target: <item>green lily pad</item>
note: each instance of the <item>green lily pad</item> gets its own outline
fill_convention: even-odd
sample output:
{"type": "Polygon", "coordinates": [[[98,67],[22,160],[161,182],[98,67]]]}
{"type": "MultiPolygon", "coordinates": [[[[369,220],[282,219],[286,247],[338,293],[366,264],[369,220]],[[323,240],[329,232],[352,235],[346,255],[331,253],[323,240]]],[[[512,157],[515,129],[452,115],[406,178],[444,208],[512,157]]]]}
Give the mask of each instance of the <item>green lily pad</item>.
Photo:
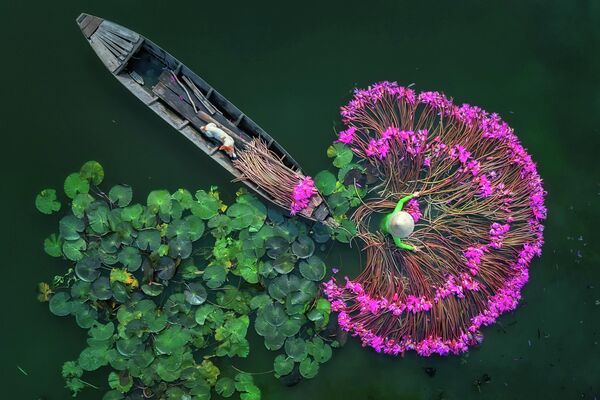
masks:
{"type": "Polygon", "coordinates": [[[150,284],[145,284],[141,286],[143,293],[149,296],[154,297],[158,296],[162,293],[164,289],[163,285],[159,283],[154,282],[150,284]]]}
{"type": "Polygon", "coordinates": [[[199,239],[203,236],[205,229],[205,225],[203,221],[200,217],[193,215],[186,216],[184,221],[186,222],[187,228],[188,240],[195,241],[199,239]]]}
{"type": "Polygon", "coordinates": [[[219,201],[214,197],[202,190],[196,192],[197,201],[192,204],[191,210],[193,214],[205,220],[210,219],[218,214],[221,205],[219,201]]]}
{"type": "Polygon", "coordinates": [[[322,195],[329,196],[335,190],[337,181],[336,176],[327,170],[323,170],[316,175],[314,181],[315,185],[322,195]]]}
{"type": "Polygon", "coordinates": [[[268,292],[271,297],[277,300],[283,301],[289,293],[298,289],[300,283],[300,279],[294,275],[281,275],[269,283],[268,288],[268,292]]]}
{"type": "Polygon", "coordinates": [[[59,229],[60,235],[63,239],[68,240],[76,240],[80,238],[80,233],[84,231],[85,225],[83,221],[71,215],[67,215],[59,221],[59,229]]]}
{"type": "Polygon", "coordinates": [[[111,188],[109,192],[109,199],[115,204],[119,207],[125,207],[129,205],[132,199],[133,193],[132,188],[127,185],[116,185],[111,188]]]}
{"type": "Polygon", "coordinates": [[[294,366],[294,360],[281,354],[274,358],[274,370],[276,378],[290,374],[293,370],[294,366]]]}
{"type": "Polygon", "coordinates": [[[83,218],[87,209],[94,201],[93,197],[87,193],[80,193],[76,195],[71,204],[71,208],[74,215],[78,218],[83,218]]]}
{"type": "Polygon", "coordinates": [[[48,188],[43,190],[36,196],[35,203],[36,208],[43,214],[51,214],[60,210],[61,204],[57,199],[56,190],[48,188]]]}
{"type": "Polygon", "coordinates": [[[106,392],[102,398],[102,400],[124,400],[125,398],[122,393],[119,392],[115,390],[111,390],[107,392],[106,392]]]}
{"type": "Polygon", "coordinates": [[[289,247],[288,241],[284,238],[280,236],[272,236],[266,240],[265,245],[267,250],[267,254],[270,258],[274,259],[280,256],[286,252],[289,247]]]}
{"type": "Polygon", "coordinates": [[[89,226],[95,233],[99,234],[103,234],[107,232],[109,228],[109,220],[110,210],[107,205],[103,202],[96,202],[89,206],[87,213],[89,221],[89,226]]]}
{"type": "Polygon", "coordinates": [[[129,246],[121,249],[118,256],[118,261],[126,267],[128,271],[133,272],[138,270],[142,263],[142,257],[138,249],[129,246]]]}
{"type": "Polygon", "coordinates": [[[147,200],[147,204],[151,212],[155,214],[161,212],[161,213],[170,214],[172,205],[171,202],[171,196],[169,192],[165,190],[156,190],[149,193],[147,200]]]}
{"type": "Polygon", "coordinates": [[[81,177],[89,181],[95,185],[99,185],[103,181],[105,174],[103,168],[99,162],[91,160],[85,163],[81,168],[79,173],[81,177]]]}
{"type": "Polygon", "coordinates": [[[352,220],[346,219],[341,221],[340,226],[335,229],[335,239],[342,243],[349,243],[353,237],[355,237],[357,233],[357,226],[352,220]]]}
{"type": "Polygon", "coordinates": [[[184,292],[185,298],[188,303],[192,305],[199,305],[205,302],[207,298],[207,292],[203,285],[197,282],[194,282],[189,284],[184,292]]]}
{"type": "Polygon", "coordinates": [[[121,217],[124,221],[131,222],[137,221],[142,215],[144,211],[144,209],[142,205],[138,204],[134,204],[126,207],[121,210],[121,217]]]}
{"type": "Polygon", "coordinates": [[[75,268],[75,272],[78,278],[85,282],[92,282],[96,280],[100,275],[100,269],[101,265],[99,259],[92,257],[84,257],[76,263],[75,268]]]}
{"type": "Polygon", "coordinates": [[[300,364],[300,373],[304,378],[309,379],[313,378],[314,377],[318,374],[319,368],[319,363],[314,360],[310,357],[306,357],[300,364]]]}
{"type": "Polygon", "coordinates": [[[179,350],[191,340],[191,336],[188,330],[176,325],[171,325],[159,334],[156,336],[154,344],[156,350],[161,354],[171,354],[179,350]]]}
{"type": "Polygon", "coordinates": [[[161,243],[161,239],[160,232],[155,229],[149,229],[139,232],[138,236],[136,240],[136,245],[140,250],[151,251],[157,251],[161,243]]]}
{"type": "Polygon", "coordinates": [[[332,195],[328,197],[327,202],[330,208],[335,216],[340,216],[345,214],[349,210],[350,206],[348,199],[341,193],[337,192],[332,194],[332,195]]]}
{"type": "Polygon", "coordinates": [[[306,358],[308,353],[306,343],[302,338],[288,338],[285,343],[285,349],[286,353],[293,361],[300,362],[306,358]]]}
{"type": "Polygon", "coordinates": [[[108,383],[110,388],[114,389],[122,393],[127,393],[133,386],[133,380],[131,375],[123,373],[118,374],[114,371],[109,373],[108,379],[108,383]]]}
{"type": "Polygon", "coordinates": [[[307,350],[309,355],[313,356],[316,361],[320,363],[324,363],[331,359],[332,355],[332,351],[331,347],[327,344],[319,337],[314,337],[311,341],[307,342],[307,350]]]}
{"type": "Polygon", "coordinates": [[[320,281],[324,278],[326,271],[326,266],[324,262],[317,256],[312,256],[305,261],[302,261],[299,266],[300,272],[304,278],[314,281],[320,281]]]}
{"type": "Polygon", "coordinates": [[[267,304],[270,304],[272,301],[270,296],[266,294],[260,294],[255,296],[251,299],[250,304],[251,309],[255,310],[260,308],[267,304]]]}
{"type": "Polygon", "coordinates": [[[64,189],[65,193],[69,198],[74,199],[78,193],[84,193],[82,194],[88,193],[90,188],[89,183],[85,178],[81,177],[79,173],[71,173],[66,179],[64,183],[64,189]]]}
{"type": "Polygon", "coordinates": [[[227,398],[232,396],[235,391],[235,381],[228,377],[221,377],[216,383],[215,388],[216,392],[221,396],[227,398]]]}
{"type": "Polygon", "coordinates": [[[299,258],[304,259],[309,257],[313,255],[315,250],[315,244],[313,240],[307,236],[303,235],[298,237],[298,238],[292,245],[292,252],[299,258]]]}
{"type": "Polygon", "coordinates": [[[77,299],[82,300],[87,299],[89,295],[91,290],[91,286],[90,282],[86,282],[82,280],[77,280],[71,287],[71,291],[70,291],[72,299],[77,299]]]}
{"type": "MultiPolygon", "coordinates": [[[[250,224],[248,228],[251,233],[257,232],[261,229],[264,224],[265,220],[267,216],[267,209],[265,205],[261,202],[254,196],[249,194],[242,194],[237,199],[237,204],[245,205],[250,207],[251,211],[252,219],[250,224]]],[[[232,207],[236,206],[234,204],[232,207]]]]}
{"type": "Polygon", "coordinates": [[[272,303],[266,305],[259,310],[259,312],[266,322],[271,325],[277,327],[283,325],[287,319],[287,317],[281,305],[277,303],[272,303]]]}
{"type": "Polygon", "coordinates": [[[107,355],[106,349],[102,347],[87,347],[80,353],[79,357],[78,362],[81,368],[86,371],[94,371],[108,364],[107,355]]]}
{"type": "Polygon", "coordinates": [[[290,293],[286,299],[287,302],[292,305],[300,305],[304,306],[308,302],[312,300],[316,296],[317,292],[317,288],[314,282],[309,280],[304,279],[300,279],[297,286],[295,290],[290,293]]]}
{"type": "Polygon", "coordinates": [[[92,283],[92,293],[100,300],[107,300],[112,297],[112,293],[111,286],[109,278],[105,276],[101,276],[92,283]]]}
{"type": "Polygon", "coordinates": [[[97,310],[92,307],[86,303],[74,303],[72,313],[74,313],[77,325],[83,329],[87,329],[91,328],[96,321],[98,317],[97,310]]]}
{"type": "Polygon", "coordinates": [[[280,328],[280,333],[287,337],[291,337],[297,334],[300,330],[302,326],[306,321],[306,318],[301,314],[299,315],[295,315],[286,320],[284,324],[280,328]]]}
{"type": "Polygon", "coordinates": [[[207,286],[212,289],[220,287],[225,281],[227,276],[227,271],[224,266],[218,265],[213,265],[207,267],[204,271],[203,278],[206,282],[207,286]]]}
{"type": "Polygon", "coordinates": [[[51,313],[58,316],[65,316],[70,314],[72,309],[71,295],[67,292],[58,292],[51,297],[49,303],[49,308],[51,313]]]}
{"type": "Polygon", "coordinates": [[[76,240],[65,240],[62,247],[62,251],[67,258],[72,261],[78,261],[82,259],[84,255],[83,256],[83,251],[85,251],[87,246],[86,242],[80,238],[76,240]]]}
{"type": "Polygon", "coordinates": [[[193,206],[194,200],[191,194],[188,190],[180,188],[177,191],[173,193],[172,198],[180,203],[183,208],[185,209],[189,209],[193,206]]]}
{"type": "Polygon", "coordinates": [[[51,234],[49,237],[44,240],[44,249],[47,254],[53,257],[62,257],[62,244],[59,237],[55,234],[51,234]]]}
{"type": "Polygon", "coordinates": [[[287,274],[293,270],[295,266],[296,262],[295,257],[288,253],[284,253],[272,261],[272,265],[275,270],[276,271],[281,274],[287,274]]]}
{"type": "Polygon", "coordinates": [[[312,236],[315,241],[320,244],[325,243],[330,240],[330,231],[328,227],[321,223],[316,223],[312,228],[312,236]]]}
{"type": "Polygon", "coordinates": [[[169,242],[169,256],[174,258],[179,257],[184,259],[189,257],[192,252],[192,242],[186,239],[177,237],[169,242]]]}
{"type": "Polygon", "coordinates": [[[265,335],[264,338],[264,344],[267,349],[272,351],[276,351],[282,348],[286,339],[286,336],[279,332],[275,332],[274,334],[270,335],[265,335]]]}
{"type": "Polygon", "coordinates": [[[341,143],[335,143],[327,149],[327,154],[329,158],[334,158],[333,165],[338,168],[342,168],[351,162],[353,157],[353,153],[351,149],[347,146],[341,143]]]}

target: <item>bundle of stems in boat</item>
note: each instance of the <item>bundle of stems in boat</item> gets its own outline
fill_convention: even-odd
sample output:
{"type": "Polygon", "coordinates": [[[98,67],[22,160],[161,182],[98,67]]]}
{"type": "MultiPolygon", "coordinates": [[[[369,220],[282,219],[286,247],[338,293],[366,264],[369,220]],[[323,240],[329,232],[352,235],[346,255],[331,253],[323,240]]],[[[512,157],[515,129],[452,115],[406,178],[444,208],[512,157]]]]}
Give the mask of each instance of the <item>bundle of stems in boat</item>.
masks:
{"type": "MultiPolygon", "coordinates": [[[[254,138],[249,142],[244,150],[240,152],[238,158],[233,162],[235,167],[243,174],[238,180],[246,180],[251,182],[271,196],[274,202],[285,209],[289,210],[293,194],[294,187],[304,178],[303,174],[290,168],[283,162],[283,158],[268,148],[268,146],[261,138],[254,138]]],[[[310,205],[305,209],[299,213],[310,217],[312,210],[310,205]]]]}

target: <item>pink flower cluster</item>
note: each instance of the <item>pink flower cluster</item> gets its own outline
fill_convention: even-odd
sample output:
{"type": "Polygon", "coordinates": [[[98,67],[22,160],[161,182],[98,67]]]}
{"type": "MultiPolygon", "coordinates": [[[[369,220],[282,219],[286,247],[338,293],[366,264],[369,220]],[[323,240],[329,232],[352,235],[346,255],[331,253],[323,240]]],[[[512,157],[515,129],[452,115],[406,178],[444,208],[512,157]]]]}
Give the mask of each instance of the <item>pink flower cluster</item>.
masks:
{"type": "Polygon", "coordinates": [[[490,247],[498,249],[502,247],[502,242],[506,233],[510,230],[510,224],[506,223],[507,224],[501,224],[496,222],[491,225],[489,233],[490,237],[490,247]]]}
{"type": "Polygon", "coordinates": [[[409,104],[415,104],[416,100],[416,96],[414,90],[400,86],[395,82],[383,81],[372,85],[365,89],[355,89],[353,98],[348,105],[341,107],[340,113],[345,124],[355,118],[358,112],[366,106],[372,106],[387,97],[398,101],[402,100],[409,104]]]}
{"type": "Polygon", "coordinates": [[[295,215],[306,208],[310,202],[310,200],[317,192],[314,182],[312,178],[308,176],[306,176],[299,181],[294,187],[292,194],[292,199],[290,207],[290,214],[295,215]]]}
{"type": "Polygon", "coordinates": [[[413,198],[406,203],[403,210],[410,214],[416,224],[419,221],[422,216],[418,200],[415,198],[413,198]]]}
{"type": "Polygon", "coordinates": [[[348,129],[340,131],[338,134],[338,138],[337,142],[339,142],[347,145],[352,143],[353,142],[356,131],[356,127],[349,127],[348,129]]]}
{"type": "Polygon", "coordinates": [[[368,146],[365,150],[365,154],[368,156],[375,156],[381,160],[383,160],[387,155],[390,148],[389,141],[383,137],[379,139],[370,139],[368,146]]]}
{"type": "Polygon", "coordinates": [[[466,249],[463,254],[467,260],[466,265],[469,269],[470,273],[474,276],[478,274],[479,268],[480,263],[481,265],[481,259],[488,250],[487,245],[478,245],[474,246],[471,246],[466,249]]]}
{"type": "Polygon", "coordinates": [[[480,287],[479,283],[473,279],[473,277],[466,273],[462,273],[458,282],[457,279],[459,279],[452,275],[448,276],[447,280],[444,285],[436,289],[436,293],[434,299],[435,303],[437,303],[442,299],[447,297],[451,295],[455,295],[459,298],[465,298],[464,290],[475,291],[479,291],[480,287]]]}

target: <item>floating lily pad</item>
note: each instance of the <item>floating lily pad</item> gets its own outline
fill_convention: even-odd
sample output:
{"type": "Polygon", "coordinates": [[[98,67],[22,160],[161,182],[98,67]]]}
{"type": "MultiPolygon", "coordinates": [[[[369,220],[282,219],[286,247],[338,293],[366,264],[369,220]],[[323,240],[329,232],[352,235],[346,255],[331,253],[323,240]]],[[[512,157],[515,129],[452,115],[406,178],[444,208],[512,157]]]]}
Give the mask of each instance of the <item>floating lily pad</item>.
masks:
{"type": "Polygon", "coordinates": [[[84,329],[89,329],[94,324],[98,317],[98,314],[96,310],[86,303],[78,302],[73,303],[73,308],[71,312],[74,313],[77,325],[84,329]]]}
{"type": "Polygon", "coordinates": [[[78,363],[83,370],[88,371],[93,371],[98,369],[108,364],[107,355],[106,349],[101,347],[87,347],[81,352],[79,356],[78,363]]]}
{"type": "Polygon", "coordinates": [[[151,212],[155,214],[159,212],[169,214],[171,210],[171,196],[169,192],[165,190],[156,190],[149,193],[147,200],[147,204],[151,212]]]}
{"type": "Polygon", "coordinates": [[[227,398],[232,396],[235,391],[235,384],[234,380],[228,377],[221,377],[216,383],[215,388],[216,392],[221,396],[227,398]]]}
{"type": "Polygon", "coordinates": [[[109,194],[109,199],[119,207],[125,207],[129,205],[132,199],[133,193],[131,186],[126,185],[115,185],[110,189],[109,194]]]}
{"type": "Polygon", "coordinates": [[[281,275],[269,283],[268,288],[268,292],[270,296],[277,300],[283,301],[288,294],[298,289],[300,283],[300,279],[294,275],[281,275]]]}
{"type": "Polygon", "coordinates": [[[78,193],[84,193],[84,194],[89,192],[89,183],[86,179],[81,177],[79,173],[71,173],[66,179],[64,183],[64,189],[65,193],[69,198],[74,199],[78,193]]]}
{"type": "Polygon", "coordinates": [[[112,296],[112,292],[110,283],[109,278],[105,276],[101,276],[92,283],[92,293],[100,300],[109,300],[112,296]]]}
{"type": "Polygon", "coordinates": [[[326,266],[324,262],[317,256],[312,256],[305,261],[302,261],[299,266],[300,272],[304,278],[314,281],[319,281],[323,279],[325,275],[326,271],[326,266]]]}
{"type": "Polygon", "coordinates": [[[346,219],[340,222],[340,226],[336,228],[335,233],[335,239],[342,243],[349,243],[353,237],[355,237],[357,233],[357,228],[355,223],[352,220],[346,219]]]}
{"type": "Polygon", "coordinates": [[[137,271],[141,265],[142,261],[142,257],[138,249],[131,247],[124,247],[119,253],[118,257],[118,261],[126,267],[128,271],[133,272],[137,271]]]}
{"type": "Polygon", "coordinates": [[[315,241],[320,244],[325,243],[330,240],[330,232],[328,227],[321,223],[317,223],[313,225],[312,230],[312,236],[315,241]]]}
{"type": "Polygon", "coordinates": [[[171,354],[181,349],[185,345],[186,345],[191,338],[191,336],[188,330],[176,325],[172,325],[160,333],[155,339],[154,345],[159,354],[171,354]]]}
{"type": "Polygon", "coordinates": [[[169,243],[169,256],[174,258],[178,257],[183,258],[187,258],[191,255],[192,251],[192,242],[186,239],[177,237],[178,238],[172,239],[169,243]]]}
{"type": "Polygon", "coordinates": [[[200,217],[193,215],[188,215],[185,219],[187,230],[188,240],[195,241],[201,238],[204,233],[205,229],[205,225],[203,221],[200,217]]]}
{"type": "Polygon", "coordinates": [[[301,314],[299,315],[295,315],[289,318],[280,328],[280,333],[287,337],[291,337],[297,334],[300,330],[302,326],[306,321],[306,318],[301,314]]]}
{"type": "Polygon", "coordinates": [[[103,181],[105,174],[103,168],[99,162],[91,160],[85,163],[81,168],[79,173],[81,177],[89,181],[95,185],[99,185],[103,181]]]}
{"type": "Polygon", "coordinates": [[[121,218],[125,221],[131,222],[136,221],[140,218],[144,211],[144,209],[142,205],[138,204],[134,204],[126,207],[121,210],[121,218]]]}
{"type": "Polygon", "coordinates": [[[191,210],[193,214],[205,220],[210,219],[218,214],[221,206],[220,202],[214,197],[202,190],[196,192],[197,201],[192,204],[191,210]]]}
{"type": "Polygon", "coordinates": [[[212,289],[218,288],[225,282],[227,274],[227,270],[223,266],[219,265],[208,266],[204,271],[203,278],[207,283],[207,286],[212,289]]]}
{"type": "Polygon", "coordinates": [[[296,259],[292,255],[288,253],[284,253],[272,261],[273,268],[280,274],[287,274],[294,269],[296,263],[296,259]]]}
{"type": "Polygon", "coordinates": [[[94,201],[93,197],[87,193],[80,193],[76,195],[71,204],[71,208],[74,215],[79,218],[83,218],[87,209],[94,201]]]}
{"type": "Polygon", "coordinates": [[[60,220],[59,225],[59,231],[62,238],[66,240],[76,240],[80,238],[80,233],[84,231],[85,225],[83,221],[71,215],[67,215],[60,220]]]}
{"type": "Polygon", "coordinates": [[[57,199],[56,190],[52,189],[44,189],[36,196],[35,203],[36,208],[43,214],[51,214],[60,210],[61,204],[57,199]]]}
{"type": "Polygon", "coordinates": [[[336,177],[330,172],[326,170],[323,170],[316,175],[314,181],[315,185],[322,195],[329,196],[335,190],[337,181],[336,177]]]}
{"type": "Polygon", "coordinates": [[[292,251],[297,257],[302,259],[307,258],[313,255],[315,250],[315,243],[310,237],[303,235],[304,236],[299,236],[297,240],[292,244],[292,251]]]}
{"type": "Polygon", "coordinates": [[[318,374],[319,368],[319,363],[314,360],[310,357],[306,357],[300,364],[300,373],[304,378],[309,379],[313,378],[314,377],[318,374]]]}
{"type": "Polygon", "coordinates": [[[294,367],[294,360],[281,354],[274,358],[274,363],[273,367],[274,367],[275,376],[278,378],[282,376],[287,375],[291,373],[294,367]]]}
{"type": "Polygon", "coordinates": [[[185,298],[188,303],[192,305],[199,305],[205,302],[207,298],[207,292],[203,285],[197,282],[194,282],[189,284],[184,292],[185,298]]]}
{"type": "Polygon", "coordinates": [[[49,308],[51,313],[58,316],[65,316],[70,314],[72,309],[71,295],[67,292],[58,292],[51,297],[49,303],[49,308]]]}
{"type": "Polygon", "coordinates": [[[311,341],[307,342],[307,350],[310,355],[313,356],[316,361],[320,363],[324,363],[331,359],[332,353],[332,348],[327,344],[319,337],[314,337],[311,341]]]}
{"type": "Polygon", "coordinates": [[[93,231],[99,234],[103,234],[107,232],[109,228],[109,220],[110,210],[107,205],[103,202],[96,202],[89,206],[87,213],[89,221],[90,226],[93,231]]]}
{"type": "Polygon", "coordinates": [[[77,299],[81,300],[85,299],[89,296],[91,289],[91,284],[88,282],[81,280],[77,280],[71,287],[71,291],[70,289],[71,296],[73,299],[77,299]]]}
{"type": "Polygon", "coordinates": [[[342,168],[343,167],[351,162],[353,157],[353,153],[351,149],[347,146],[341,143],[335,143],[327,149],[327,154],[329,158],[334,158],[333,165],[338,168],[342,168]]]}
{"type": "Polygon", "coordinates": [[[260,294],[255,296],[251,299],[250,306],[251,308],[255,310],[260,308],[267,304],[273,303],[272,302],[271,298],[269,295],[265,294],[260,294]]]}
{"type": "Polygon", "coordinates": [[[84,257],[76,263],[75,268],[75,272],[78,278],[85,282],[92,282],[96,280],[100,275],[100,269],[101,265],[99,259],[92,257],[84,257]]]}
{"type": "Polygon", "coordinates": [[[130,374],[122,373],[118,374],[114,371],[109,374],[108,379],[108,383],[110,388],[114,389],[122,393],[127,393],[133,386],[133,380],[130,374]]]}
{"type": "Polygon", "coordinates": [[[80,238],[76,240],[65,240],[62,247],[62,251],[67,258],[72,261],[78,261],[82,259],[84,255],[83,256],[83,251],[85,251],[87,246],[86,242],[80,238]]]}
{"type": "Polygon", "coordinates": [[[267,239],[265,243],[265,246],[267,250],[267,254],[270,258],[274,259],[280,256],[288,250],[289,246],[288,241],[284,238],[280,236],[274,236],[267,239]]]}
{"type": "Polygon", "coordinates": [[[164,286],[158,283],[153,283],[149,284],[143,284],[141,288],[143,292],[144,293],[149,296],[155,297],[159,295],[163,292],[164,288],[164,286]]]}
{"type": "Polygon", "coordinates": [[[52,234],[44,240],[44,249],[47,254],[53,257],[62,257],[62,244],[59,238],[56,234],[52,234]]]}
{"type": "Polygon", "coordinates": [[[281,305],[277,303],[273,303],[263,306],[259,311],[264,320],[271,325],[277,327],[283,325],[287,319],[287,317],[281,305]]]}
{"type": "Polygon", "coordinates": [[[183,208],[185,209],[189,209],[193,206],[194,200],[191,194],[188,190],[180,188],[177,191],[173,193],[172,198],[180,203],[183,208]]]}
{"type": "Polygon", "coordinates": [[[308,353],[306,343],[302,338],[288,338],[285,343],[285,350],[287,355],[293,360],[297,362],[301,362],[306,358],[308,353]]]}
{"type": "Polygon", "coordinates": [[[160,232],[155,229],[149,229],[139,232],[138,236],[136,240],[136,245],[139,249],[149,251],[157,251],[161,243],[161,239],[160,232]]]}

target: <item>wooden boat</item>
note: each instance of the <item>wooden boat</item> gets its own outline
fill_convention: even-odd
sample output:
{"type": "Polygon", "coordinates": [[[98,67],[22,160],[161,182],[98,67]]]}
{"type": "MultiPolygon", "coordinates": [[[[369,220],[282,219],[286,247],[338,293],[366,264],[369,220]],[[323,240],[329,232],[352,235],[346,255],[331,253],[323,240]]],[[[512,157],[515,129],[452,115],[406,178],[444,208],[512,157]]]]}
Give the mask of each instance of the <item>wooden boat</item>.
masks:
{"type": "MultiPolygon", "coordinates": [[[[201,133],[200,128],[210,122],[214,123],[235,139],[236,146],[242,146],[254,138],[261,138],[276,155],[281,158],[286,166],[296,171],[302,171],[292,156],[259,126],[216,90],[177,59],[157,45],[143,36],[124,27],[98,17],[82,13],[76,20],[84,36],[107,68],[125,87],[152,110],[228,171],[236,178],[241,178],[241,173],[234,165],[229,156],[219,150],[220,143],[208,138],[201,133]]],[[[319,195],[314,197],[304,216],[313,221],[325,221],[329,216],[329,211],[319,195]]],[[[273,198],[267,192],[248,180],[243,180],[250,188],[267,200],[273,202],[273,198]]]]}

